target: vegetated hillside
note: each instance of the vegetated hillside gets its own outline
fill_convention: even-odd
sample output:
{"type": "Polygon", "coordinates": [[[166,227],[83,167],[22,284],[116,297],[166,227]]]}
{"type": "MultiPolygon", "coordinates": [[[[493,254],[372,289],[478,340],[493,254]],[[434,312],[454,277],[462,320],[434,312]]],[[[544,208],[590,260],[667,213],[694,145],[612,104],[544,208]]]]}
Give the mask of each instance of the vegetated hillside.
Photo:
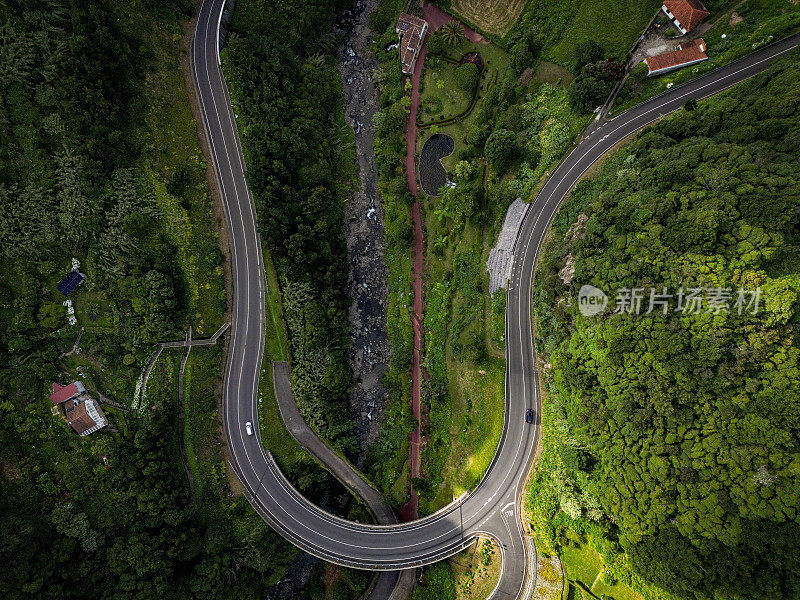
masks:
{"type": "Polygon", "coordinates": [[[197,133],[179,60],[182,40],[180,22],[191,15],[190,3],[139,3],[133,11],[130,2],[49,1],[4,3],[0,9],[0,247],[0,493],[0,598],[254,598],[283,575],[293,548],[267,527],[242,496],[230,497],[219,442],[215,394],[221,356],[218,348],[193,353],[187,373],[186,446],[195,475],[197,503],[192,503],[178,451],[176,397],[177,352],[163,354],[148,385],[147,405],[140,414],[125,409],[155,342],[181,336],[190,323],[199,335],[210,335],[226,318],[221,256],[197,133]],[[79,438],[56,413],[48,396],[52,381],[66,382],[81,378],[90,392],[112,398],[120,408],[102,405],[111,426],[79,438]],[[79,259],[87,281],[71,295],[79,324],[70,326],[56,284],[70,269],[72,256],[79,259]],[[80,352],[67,355],[81,330],[80,352]],[[194,364],[204,377],[191,376],[194,364]]]}
{"type": "Polygon", "coordinates": [[[582,42],[593,40],[606,47],[616,60],[623,60],[632,46],[661,5],[660,0],[529,0],[517,30],[534,30],[541,36],[544,46],[543,57],[563,66],[569,66],[574,48],[582,42]]]}
{"type": "Polygon", "coordinates": [[[350,341],[345,285],[349,276],[343,222],[345,185],[353,181],[353,151],[343,151],[352,141],[341,111],[341,86],[333,55],[338,41],[332,32],[333,11],[347,4],[343,0],[312,4],[296,1],[280,3],[254,1],[241,3],[234,12],[230,38],[223,53],[223,65],[229,81],[248,167],[247,177],[256,205],[261,235],[270,248],[279,276],[291,354],[293,389],[303,416],[318,432],[346,452],[355,451],[349,396],[352,377],[346,355],[350,341]]]}
{"type": "MultiPolygon", "coordinates": [[[[648,581],[677,598],[800,598],[800,530],[798,508],[800,484],[800,374],[797,330],[800,319],[800,67],[796,52],[764,73],[717,98],[687,108],[644,132],[612,158],[594,181],[583,182],[558,214],[537,275],[535,297],[537,345],[545,365],[545,450],[529,497],[541,550],[552,551],[577,534],[602,552],[609,576],[643,589],[648,581]],[[667,314],[612,314],[617,289],[644,287],[646,313],[651,289],[734,288],[729,312],[678,313],[673,300],[667,314]],[[582,317],[577,309],[578,289],[588,283],[610,294],[609,307],[598,317],[582,317]],[[737,288],[753,290],[762,290],[760,311],[736,314],[737,288]],[[565,264],[574,262],[575,276],[568,287],[559,275],[565,264]]],[[[669,596],[652,591],[647,597],[669,596]]]]}
{"type": "MultiPolygon", "coordinates": [[[[455,151],[442,161],[456,187],[443,190],[440,196],[423,197],[426,249],[424,366],[429,376],[423,386],[423,479],[413,483],[421,496],[420,511],[433,512],[480,480],[497,447],[503,420],[504,334],[505,295],[502,290],[489,297],[485,263],[509,204],[518,197],[531,200],[547,172],[561,159],[590,118],[589,113],[620,73],[607,48],[584,37],[570,58],[570,68],[580,76],[578,90],[591,85],[588,101],[583,94],[578,107],[567,88],[574,77],[568,69],[541,60],[553,42],[529,19],[514,27],[500,43],[470,43],[458,27],[446,27],[428,38],[422,78],[417,150],[432,133],[452,136],[455,151]],[[479,52],[483,68],[476,77],[457,65],[461,58],[471,52],[479,52]]],[[[410,390],[408,374],[412,349],[410,277],[413,234],[409,210],[414,198],[407,192],[404,164],[405,136],[411,86],[400,73],[394,25],[404,2],[382,2],[372,25],[378,36],[375,45],[380,67],[375,77],[381,89],[375,146],[385,213],[389,289],[388,330],[393,354],[385,382],[392,398],[378,443],[373,446],[366,464],[371,479],[401,503],[406,493],[406,439],[415,422],[405,407],[410,390]]]]}
{"type": "Polygon", "coordinates": [[[405,139],[404,131],[408,114],[408,101],[403,101],[404,90],[398,52],[384,50],[398,40],[394,28],[398,16],[405,6],[404,0],[383,0],[372,18],[371,27],[376,35],[375,50],[381,66],[374,76],[380,91],[379,104],[380,112],[376,114],[375,152],[379,179],[379,192],[383,203],[387,269],[388,275],[387,328],[391,351],[389,368],[382,381],[390,396],[378,440],[368,449],[364,469],[368,476],[393,504],[401,504],[408,499],[408,471],[407,467],[409,436],[418,426],[411,410],[411,381],[410,372],[413,349],[412,307],[413,229],[410,209],[414,199],[407,190],[404,165],[405,139]]]}

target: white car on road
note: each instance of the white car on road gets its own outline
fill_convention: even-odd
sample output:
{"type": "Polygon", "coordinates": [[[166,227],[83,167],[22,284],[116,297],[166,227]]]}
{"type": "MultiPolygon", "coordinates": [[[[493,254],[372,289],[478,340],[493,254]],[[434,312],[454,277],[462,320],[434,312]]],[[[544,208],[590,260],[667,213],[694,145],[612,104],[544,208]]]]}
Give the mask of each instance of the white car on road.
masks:
{"type": "Polygon", "coordinates": [[[246,432],[248,436],[252,436],[253,433],[252,424],[249,420],[245,424],[245,426],[246,432]]]}

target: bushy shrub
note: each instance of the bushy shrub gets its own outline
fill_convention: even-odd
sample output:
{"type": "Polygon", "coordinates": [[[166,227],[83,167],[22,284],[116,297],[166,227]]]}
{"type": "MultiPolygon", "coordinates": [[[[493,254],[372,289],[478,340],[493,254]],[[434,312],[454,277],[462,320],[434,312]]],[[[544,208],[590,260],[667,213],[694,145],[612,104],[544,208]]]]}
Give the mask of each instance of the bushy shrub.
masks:
{"type": "Polygon", "coordinates": [[[471,62],[467,62],[459,66],[456,71],[456,84],[462,89],[466,91],[470,91],[474,89],[477,84],[479,74],[477,65],[471,62]]]}
{"type": "Polygon", "coordinates": [[[435,33],[435,34],[429,37],[426,43],[427,52],[435,54],[441,54],[445,53],[446,49],[446,42],[443,36],[439,33],[435,33]]]}
{"type": "Polygon", "coordinates": [[[580,72],[585,65],[601,60],[604,56],[604,48],[597,42],[593,40],[588,40],[578,44],[575,48],[573,54],[573,67],[576,74],[580,72]]]}
{"type": "Polygon", "coordinates": [[[514,155],[517,149],[513,133],[506,129],[500,129],[493,132],[488,138],[484,147],[484,155],[493,167],[500,167],[514,155]]]}

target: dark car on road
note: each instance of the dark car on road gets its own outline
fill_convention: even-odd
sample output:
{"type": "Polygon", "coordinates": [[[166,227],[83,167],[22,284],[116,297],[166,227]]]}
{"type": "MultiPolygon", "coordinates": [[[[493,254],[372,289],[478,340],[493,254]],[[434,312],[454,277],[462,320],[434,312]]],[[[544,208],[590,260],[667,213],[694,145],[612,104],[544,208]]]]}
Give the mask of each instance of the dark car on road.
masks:
{"type": "Polygon", "coordinates": [[[526,423],[530,424],[533,423],[534,419],[534,413],[533,409],[527,409],[525,419],[526,423]]]}

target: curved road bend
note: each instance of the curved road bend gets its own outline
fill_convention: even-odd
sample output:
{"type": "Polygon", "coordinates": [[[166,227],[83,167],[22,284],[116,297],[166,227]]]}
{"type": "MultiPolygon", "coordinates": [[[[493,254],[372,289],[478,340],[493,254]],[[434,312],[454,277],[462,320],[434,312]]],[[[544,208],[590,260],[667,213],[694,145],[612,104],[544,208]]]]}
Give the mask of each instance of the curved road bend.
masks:
{"type": "Polygon", "coordinates": [[[495,598],[518,598],[524,579],[526,554],[519,522],[518,499],[538,440],[540,425],[526,426],[523,417],[526,407],[538,408],[534,349],[531,331],[531,286],[536,258],[546,227],[558,206],[590,165],[627,135],[681,107],[688,97],[705,98],[765,69],[770,61],[789,52],[800,40],[799,34],[649,101],[611,120],[580,144],[555,171],[527,213],[517,243],[507,314],[507,373],[506,418],[500,446],[483,480],[471,493],[433,515],[411,523],[388,526],[367,525],[348,522],[327,513],[303,498],[287,481],[256,436],[246,436],[244,421],[257,422],[256,398],[264,338],[264,278],[252,198],[245,183],[243,158],[224,80],[218,66],[217,27],[224,0],[202,0],[192,50],[194,76],[215,171],[218,177],[230,231],[234,285],[233,328],[224,387],[224,426],[233,469],[241,481],[253,506],[272,527],[303,550],[331,562],[363,569],[394,570],[431,563],[455,553],[481,533],[498,539],[503,553],[503,573],[495,598]]]}
{"type": "MultiPolygon", "coordinates": [[[[383,495],[375,488],[352,466],[321,439],[304,420],[297,405],[291,386],[289,362],[277,361],[272,364],[273,383],[275,396],[284,425],[295,440],[315,458],[346,487],[360,498],[368,507],[380,525],[389,525],[398,523],[395,513],[384,501],[383,495]]],[[[414,588],[416,577],[416,568],[400,571],[380,571],[368,596],[370,600],[386,600],[392,597],[392,592],[396,589],[396,598],[407,600],[414,588]]]]}

